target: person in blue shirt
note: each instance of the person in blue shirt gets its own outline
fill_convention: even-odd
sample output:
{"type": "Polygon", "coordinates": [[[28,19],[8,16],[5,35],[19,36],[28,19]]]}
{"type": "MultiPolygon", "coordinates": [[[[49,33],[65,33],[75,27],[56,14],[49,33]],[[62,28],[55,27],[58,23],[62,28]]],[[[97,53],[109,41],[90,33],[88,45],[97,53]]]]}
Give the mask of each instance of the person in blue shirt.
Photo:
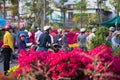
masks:
{"type": "Polygon", "coordinates": [[[115,31],[114,33],[114,37],[113,35],[111,42],[112,40],[112,44],[113,52],[116,52],[118,48],[119,46],[120,48],[120,39],[118,38],[120,34],[120,32],[119,31],[115,31]]]}
{"type": "Polygon", "coordinates": [[[51,41],[50,33],[51,31],[51,26],[45,26],[44,29],[45,32],[42,34],[41,35],[39,41],[40,42],[39,46],[39,50],[43,52],[44,51],[46,51],[50,48],[48,47],[52,48],[56,53],[58,51],[53,45],[51,41]]]}
{"type": "Polygon", "coordinates": [[[26,32],[24,27],[22,28],[21,28],[19,32],[18,31],[17,36],[19,41],[20,34],[24,34],[25,36],[25,42],[28,43],[29,43],[29,36],[27,30],[26,32]]]}

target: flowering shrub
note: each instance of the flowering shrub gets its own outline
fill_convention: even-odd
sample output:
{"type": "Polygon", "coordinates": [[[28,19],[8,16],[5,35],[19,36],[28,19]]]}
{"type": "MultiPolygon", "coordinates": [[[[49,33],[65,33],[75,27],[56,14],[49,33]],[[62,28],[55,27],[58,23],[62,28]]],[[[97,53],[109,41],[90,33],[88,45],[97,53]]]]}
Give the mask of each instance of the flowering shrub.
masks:
{"type": "Polygon", "coordinates": [[[77,42],[77,38],[79,33],[78,34],[75,32],[68,32],[67,40],[69,44],[73,44],[77,42]]]}
{"type": "Polygon", "coordinates": [[[2,47],[3,43],[2,39],[1,41],[0,39],[0,49],[2,47]]]}
{"type": "Polygon", "coordinates": [[[120,64],[120,60],[116,57],[111,55],[111,47],[107,46],[103,44],[99,46],[88,52],[83,52],[83,50],[76,48],[70,52],[68,52],[62,51],[62,50],[57,53],[51,52],[53,51],[43,52],[36,52],[33,50],[29,51],[31,52],[21,51],[21,54],[22,56],[19,57],[18,65],[19,63],[19,68],[16,72],[15,76],[16,76],[18,80],[28,80],[26,79],[33,80],[35,79],[40,80],[88,80],[92,79],[101,80],[106,80],[110,79],[119,80],[120,78],[120,67],[119,69],[120,64]]]}

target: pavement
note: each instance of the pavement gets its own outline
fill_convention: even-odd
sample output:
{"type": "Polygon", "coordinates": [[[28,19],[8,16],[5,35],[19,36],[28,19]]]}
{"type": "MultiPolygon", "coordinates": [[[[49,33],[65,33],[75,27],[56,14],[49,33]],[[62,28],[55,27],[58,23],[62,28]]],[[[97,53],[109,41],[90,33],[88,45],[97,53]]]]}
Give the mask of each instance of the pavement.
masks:
{"type": "MultiPolygon", "coordinates": [[[[3,69],[3,62],[1,62],[0,65],[0,72],[1,72],[5,71],[3,69]]],[[[11,64],[10,62],[10,67],[12,67],[18,64],[14,62],[12,62],[11,64]]]]}

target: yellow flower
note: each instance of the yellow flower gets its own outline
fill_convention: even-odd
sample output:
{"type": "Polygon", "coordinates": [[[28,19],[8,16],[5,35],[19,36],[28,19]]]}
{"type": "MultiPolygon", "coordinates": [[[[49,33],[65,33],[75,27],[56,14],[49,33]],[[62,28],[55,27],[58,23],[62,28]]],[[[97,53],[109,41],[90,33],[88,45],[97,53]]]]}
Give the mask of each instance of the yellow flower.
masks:
{"type": "Polygon", "coordinates": [[[72,48],[78,48],[79,46],[79,44],[77,43],[73,43],[75,44],[69,44],[69,47],[72,48]]]}
{"type": "Polygon", "coordinates": [[[19,67],[19,65],[15,66],[9,69],[8,72],[8,73],[15,72],[19,67]]]}

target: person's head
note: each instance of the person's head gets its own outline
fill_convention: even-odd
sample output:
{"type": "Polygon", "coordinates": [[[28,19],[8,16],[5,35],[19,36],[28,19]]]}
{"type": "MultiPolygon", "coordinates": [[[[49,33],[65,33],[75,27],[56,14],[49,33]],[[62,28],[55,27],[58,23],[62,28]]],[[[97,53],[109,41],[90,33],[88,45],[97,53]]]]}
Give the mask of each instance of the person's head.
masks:
{"type": "Polygon", "coordinates": [[[25,29],[25,27],[21,27],[20,30],[20,31],[24,31],[25,29]]]}
{"type": "Polygon", "coordinates": [[[13,28],[12,28],[11,24],[7,24],[4,29],[6,31],[13,32],[13,28]]]}
{"type": "Polygon", "coordinates": [[[67,36],[68,34],[68,32],[65,32],[64,35],[67,36]]]}
{"type": "Polygon", "coordinates": [[[37,27],[38,32],[40,29],[41,31],[40,27],[37,27]]]}
{"type": "Polygon", "coordinates": [[[20,36],[20,40],[24,41],[25,39],[25,35],[24,34],[20,34],[19,38],[20,36]]]}
{"type": "Polygon", "coordinates": [[[81,33],[85,33],[86,31],[86,29],[85,28],[81,28],[80,31],[81,33]]]}
{"type": "Polygon", "coordinates": [[[111,31],[107,33],[107,36],[112,37],[112,32],[111,31]]]}
{"type": "Polygon", "coordinates": [[[94,33],[98,30],[95,28],[94,28],[92,29],[92,33],[94,33]]]}
{"type": "Polygon", "coordinates": [[[44,31],[48,32],[49,34],[51,30],[51,26],[44,26],[44,31]]]}
{"type": "Polygon", "coordinates": [[[62,29],[60,28],[56,31],[61,34],[62,33],[62,29]]]}
{"type": "Polygon", "coordinates": [[[120,32],[119,31],[115,31],[114,34],[117,38],[120,34],[120,32]]]}
{"type": "Polygon", "coordinates": [[[115,28],[114,27],[111,27],[110,26],[109,31],[114,32],[115,30],[115,28]]]}

